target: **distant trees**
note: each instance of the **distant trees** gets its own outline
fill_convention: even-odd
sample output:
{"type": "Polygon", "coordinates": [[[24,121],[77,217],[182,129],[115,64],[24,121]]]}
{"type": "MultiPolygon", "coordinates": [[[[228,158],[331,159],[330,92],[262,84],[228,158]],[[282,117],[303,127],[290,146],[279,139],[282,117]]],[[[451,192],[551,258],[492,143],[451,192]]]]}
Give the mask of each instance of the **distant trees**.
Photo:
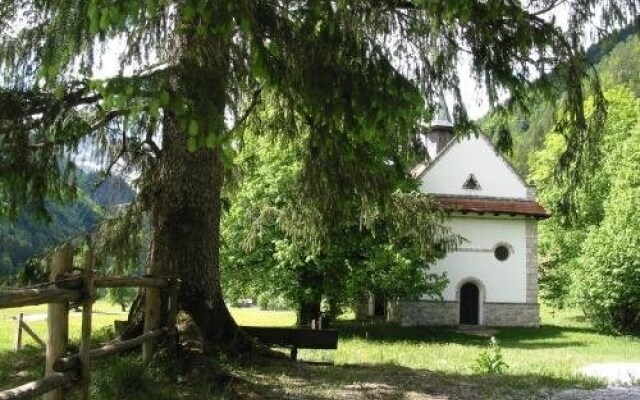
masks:
{"type": "MultiPolygon", "coordinates": [[[[59,245],[73,237],[91,232],[105,216],[113,217],[115,207],[122,207],[134,200],[135,194],[127,182],[121,178],[113,177],[102,177],[98,174],[93,172],[76,171],[78,181],[77,197],[75,201],[66,203],[47,201],[45,207],[47,213],[46,218],[37,214],[33,208],[28,207],[13,218],[0,216],[0,277],[18,273],[28,259],[32,257],[40,258],[47,252],[50,247],[59,245]]],[[[31,263],[27,268],[32,269],[36,263],[31,263]]]]}
{"type": "Polygon", "coordinates": [[[580,307],[598,328],[612,332],[640,334],[640,230],[640,174],[640,100],[628,88],[618,87],[604,93],[609,105],[609,116],[603,134],[603,144],[599,150],[602,154],[602,163],[594,172],[590,179],[574,193],[576,203],[575,216],[571,219],[558,207],[565,189],[554,180],[555,166],[566,145],[562,132],[552,132],[546,137],[544,149],[536,153],[532,159],[532,177],[539,189],[540,199],[554,216],[542,224],[540,230],[540,246],[542,266],[542,296],[554,306],[574,305],[580,307]]]}

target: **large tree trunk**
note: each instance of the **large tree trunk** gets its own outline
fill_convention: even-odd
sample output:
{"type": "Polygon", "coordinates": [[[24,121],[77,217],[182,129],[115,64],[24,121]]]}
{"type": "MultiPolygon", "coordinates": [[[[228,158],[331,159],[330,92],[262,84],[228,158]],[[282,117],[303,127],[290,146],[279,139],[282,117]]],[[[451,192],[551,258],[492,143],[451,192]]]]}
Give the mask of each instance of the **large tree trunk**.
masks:
{"type": "Polygon", "coordinates": [[[188,103],[188,113],[181,110],[164,110],[162,152],[155,196],[153,200],[153,246],[151,258],[151,269],[182,278],[178,307],[189,314],[209,345],[233,351],[242,351],[252,348],[252,343],[238,327],[225,305],[220,281],[219,260],[221,205],[221,192],[223,181],[222,139],[225,129],[224,119],[229,75],[229,56],[232,30],[221,28],[232,23],[223,3],[212,3],[209,12],[214,25],[221,27],[216,33],[204,37],[198,30],[198,19],[186,26],[176,55],[177,67],[169,85],[174,95],[183,97],[188,103]],[[197,139],[199,145],[194,152],[188,149],[188,139],[197,139]],[[190,128],[195,120],[199,129],[190,128]]]}
{"type": "Polygon", "coordinates": [[[203,148],[190,152],[187,147],[188,135],[180,130],[176,118],[168,112],[163,123],[163,151],[153,210],[153,246],[151,258],[152,270],[181,277],[182,283],[179,298],[179,307],[190,315],[209,344],[213,344],[226,350],[239,351],[249,348],[250,343],[239,329],[225,305],[220,282],[219,263],[221,202],[221,190],[223,182],[223,166],[220,147],[203,148]]]}
{"type": "Polygon", "coordinates": [[[316,320],[320,317],[323,287],[323,275],[316,270],[316,266],[307,264],[298,271],[298,286],[301,290],[301,294],[298,299],[297,310],[297,327],[308,327],[312,320],[316,320]]]}
{"type": "Polygon", "coordinates": [[[296,326],[300,328],[301,327],[307,327],[307,328],[311,325],[311,321],[315,320],[317,321],[320,316],[321,312],[321,297],[310,299],[306,298],[300,301],[297,308],[297,321],[296,326]]]}

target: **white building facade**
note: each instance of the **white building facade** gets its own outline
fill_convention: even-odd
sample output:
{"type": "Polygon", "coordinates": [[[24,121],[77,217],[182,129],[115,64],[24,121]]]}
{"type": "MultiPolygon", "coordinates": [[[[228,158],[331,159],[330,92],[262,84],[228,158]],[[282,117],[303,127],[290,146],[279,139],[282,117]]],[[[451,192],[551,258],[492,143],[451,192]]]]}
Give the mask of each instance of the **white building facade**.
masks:
{"type": "Polygon", "coordinates": [[[450,140],[450,125],[436,125],[428,138],[427,146],[432,156],[432,161],[414,168],[413,174],[421,181],[421,191],[433,194],[450,214],[448,223],[452,230],[467,241],[430,267],[430,272],[444,273],[449,281],[441,300],[423,296],[420,300],[401,301],[399,305],[399,319],[403,326],[437,325],[539,326],[537,236],[537,221],[549,215],[536,201],[534,191],[496,150],[485,136],[472,134],[467,138],[450,140]]]}

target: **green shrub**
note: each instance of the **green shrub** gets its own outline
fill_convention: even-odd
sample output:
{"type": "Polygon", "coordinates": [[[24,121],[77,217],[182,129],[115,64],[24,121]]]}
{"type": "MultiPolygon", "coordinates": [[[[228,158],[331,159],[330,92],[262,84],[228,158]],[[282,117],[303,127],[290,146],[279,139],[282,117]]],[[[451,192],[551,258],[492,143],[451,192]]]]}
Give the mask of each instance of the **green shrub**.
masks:
{"type": "Polygon", "coordinates": [[[282,310],[289,309],[290,306],[286,299],[282,296],[276,296],[263,293],[257,296],[257,304],[261,310],[282,310]]]}
{"type": "Polygon", "coordinates": [[[257,298],[257,303],[260,309],[263,310],[268,310],[270,301],[269,296],[265,294],[259,294],[257,298]]]}
{"type": "MultiPolygon", "coordinates": [[[[576,296],[580,304],[597,329],[610,333],[640,335],[640,251],[640,201],[640,177],[637,172],[640,160],[640,123],[634,129],[624,132],[627,136],[622,147],[615,149],[611,155],[616,161],[615,165],[606,166],[611,170],[610,195],[603,205],[604,217],[600,225],[590,230],[582,246],[582,254],[578,260],[580,268],[575,271],[574,279],[576,296]]],[[[640,103],[637,110],[640,114],[640,103]]]]}
{"type": "Polygon", "coordinates": [[[505,372],[508,367],[507,363],[504,361],[502,353],[497,340],[492,336],[490,339],[488,348],[482,351],[476,359],[472,369],[477,373],[490,374],[501,374],[505,372]]]}

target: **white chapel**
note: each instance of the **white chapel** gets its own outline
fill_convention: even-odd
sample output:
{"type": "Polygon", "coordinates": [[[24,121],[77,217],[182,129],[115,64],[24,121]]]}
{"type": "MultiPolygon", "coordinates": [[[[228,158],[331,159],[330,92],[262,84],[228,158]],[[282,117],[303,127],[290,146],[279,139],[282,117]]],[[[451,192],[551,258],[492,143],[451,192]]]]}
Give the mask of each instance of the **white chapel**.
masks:
{"type": "Polygon", "coordinates": [[[449,282],[443,293],[443,300],[426,297],[416,300],[400,302],[398,317],[402,325],[476,325],[499,326],[539,326],[537,236],[537,222],[549,215],[536,200],[534,188],[529,186],[504,157],[498,153],[486,136],[480,133],[454,139],[452,124],[444,118],[433,123],[427,138],[427,147],[431,161],[417,166],[411,173],[420,181],[420,191],[433,194],[450,215],[448,223],[454,232],[465,238],[466,242],[431,266],[430,272],[447,274],[449,282]]]}

